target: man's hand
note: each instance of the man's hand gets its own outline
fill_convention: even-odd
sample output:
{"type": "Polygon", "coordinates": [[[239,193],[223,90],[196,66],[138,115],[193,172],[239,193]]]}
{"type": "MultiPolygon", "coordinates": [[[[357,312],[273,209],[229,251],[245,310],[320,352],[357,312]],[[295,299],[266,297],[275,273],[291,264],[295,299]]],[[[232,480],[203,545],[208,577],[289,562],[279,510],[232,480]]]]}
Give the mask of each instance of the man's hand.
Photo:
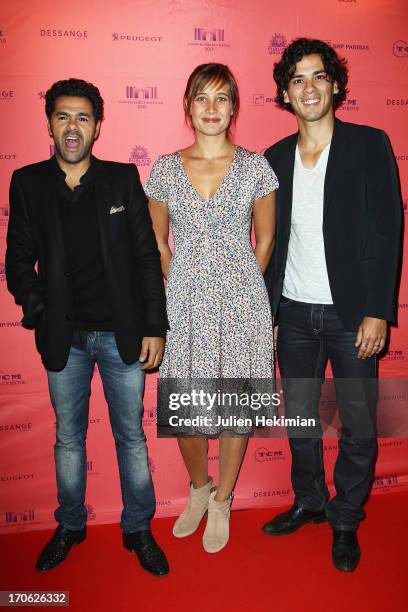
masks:
{"type": "Polygon", "coordinates": [[[156,368],[160,365],[163,356],[165,343],[164,339],[160,337],[144,337],[142,341],[142,345],[141,352],[139,357],[139,361],[143,364],[141,369],[146,370],[156,368]]]}
{"type": "Polygon", "coordinates": [[[364,317],[357,333],[355,346],[359,347],[358,358],[361,359],[365,359],[379,353],[384,347],[387,334],[387,321],[385,320],[372,317],[364,317]]]}

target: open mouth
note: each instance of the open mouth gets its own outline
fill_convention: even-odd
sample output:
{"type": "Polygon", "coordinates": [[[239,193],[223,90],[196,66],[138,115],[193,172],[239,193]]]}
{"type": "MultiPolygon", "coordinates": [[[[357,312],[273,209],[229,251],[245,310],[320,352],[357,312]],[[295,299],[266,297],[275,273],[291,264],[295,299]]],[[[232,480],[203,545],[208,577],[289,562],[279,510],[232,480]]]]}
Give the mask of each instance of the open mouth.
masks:
{"type": "Polygon", "coordinates": [[[78,135],[72,135],[72,134],[65,137],[64,142],[66,149],[73,151],[78,149],[80,145],[80,139],[78,135]]]}

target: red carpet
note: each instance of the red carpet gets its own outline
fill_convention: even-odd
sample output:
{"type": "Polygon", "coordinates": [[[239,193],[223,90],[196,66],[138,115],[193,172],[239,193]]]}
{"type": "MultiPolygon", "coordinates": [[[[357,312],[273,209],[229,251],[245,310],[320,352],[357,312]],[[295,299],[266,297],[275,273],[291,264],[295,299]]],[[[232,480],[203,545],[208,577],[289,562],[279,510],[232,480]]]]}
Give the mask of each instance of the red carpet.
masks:
{"type": "Polygon", "coordinates": [[[338,611],[357,612],[399,612],[407,609],[407,561],[408,539],[407,518],[408,493],[394,493],[372,497],[366,508],[367,518],[358,531],[363,555],[358,569],[352,575],[339,572],[331,564],[331,533],[327,525],[309,525],[289,536],[273,538],[262,534],[259,527],[277,513],[277,508],[234,512],[231,521],[232,535],[227,548],[215,555],[206,554],[201,547],[202,526],[197,533],[184,540],[175,540],[171,533],[172,518],[153,521],[154,534],[167,553],[171,566],[171,574],[163,578],[156,578],[141,570],[135,556],[122,548],[120,533],[118,525],[89,527],[87,541],[74,547],[65,563],[48,574],[38,574],[32,569],[39,551],[52,532],[33,532],[1,536],[2,566],[0,590],[64,590],[70,592],[70,610],[88,612],[140,610],[166,610],[215,612],[247,609],[256,612],[338,611]]]}

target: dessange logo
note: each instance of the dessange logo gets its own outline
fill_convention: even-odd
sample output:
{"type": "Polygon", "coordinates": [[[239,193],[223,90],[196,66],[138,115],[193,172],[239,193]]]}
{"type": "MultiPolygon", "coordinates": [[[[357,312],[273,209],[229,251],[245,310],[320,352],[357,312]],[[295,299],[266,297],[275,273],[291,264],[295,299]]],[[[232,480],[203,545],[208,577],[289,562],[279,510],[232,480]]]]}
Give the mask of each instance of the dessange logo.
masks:
{"type": "Polygon", "coordinates": [[[64,29],[41,29],[40,32],[41,37],[46,38],[71,39],[80,40],[88,39],[88,31],[86,30],[68,29],[64,29]]]}

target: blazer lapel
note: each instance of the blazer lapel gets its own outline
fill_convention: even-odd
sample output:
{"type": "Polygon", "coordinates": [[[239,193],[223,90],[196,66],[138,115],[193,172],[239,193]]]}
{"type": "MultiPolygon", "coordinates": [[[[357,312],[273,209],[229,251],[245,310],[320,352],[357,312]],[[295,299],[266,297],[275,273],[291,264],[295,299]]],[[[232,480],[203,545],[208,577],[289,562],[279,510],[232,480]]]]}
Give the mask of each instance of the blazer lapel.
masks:
{"type": "Polygon", "coordinates": [[[54,160],[50,158],[44,168],[45,172],[45,179],[43,185],[45,192],[41,194],[41,198],[47,208],[46,216],[49,234],[52,238],[51,242],[55,261],[59,263],[64,271],[66,264],[66,255],[62,227],[59,203],[57,190],[54,164],[54,160]]]}
{"type": "Polygon", "coordinates": [[[324,189],[324,201],[323,218],[326,213],[331,200],[331,196],[335,182],[336,174],[343,165],[346,158],[347,160],[347,152],[343,129],[343,124],[340,120],[335,119],[334,127],[326,171],[324,189]]]}
{"type": "Polygon", "coordinates": [[[94,172],[94,177],[95,197],[99,223],[101,246],[104,265],[105,270],[107,270],[109,265],[109,259],[108,255],[109,251],[109,227],[108,223],[109,219],[108,210],[108,203],[113,201],[111,194],[111,190],[109,182],[106,178],[102,162],[93,156],[94,172]]]}
{"type": "Polygon", "coordinates": [[[292,207],[293,187],[293,182],[295,159],[295,154],[298,137],[298,133],[295,133],[290,139],[287,146],[287,150],[284,158],[282,157],[283,162],[280,168],[278,179],[279,179],[281,199],[282,200],[279,213],[281,226],[285,235],[290,233],[292,207]]]}

